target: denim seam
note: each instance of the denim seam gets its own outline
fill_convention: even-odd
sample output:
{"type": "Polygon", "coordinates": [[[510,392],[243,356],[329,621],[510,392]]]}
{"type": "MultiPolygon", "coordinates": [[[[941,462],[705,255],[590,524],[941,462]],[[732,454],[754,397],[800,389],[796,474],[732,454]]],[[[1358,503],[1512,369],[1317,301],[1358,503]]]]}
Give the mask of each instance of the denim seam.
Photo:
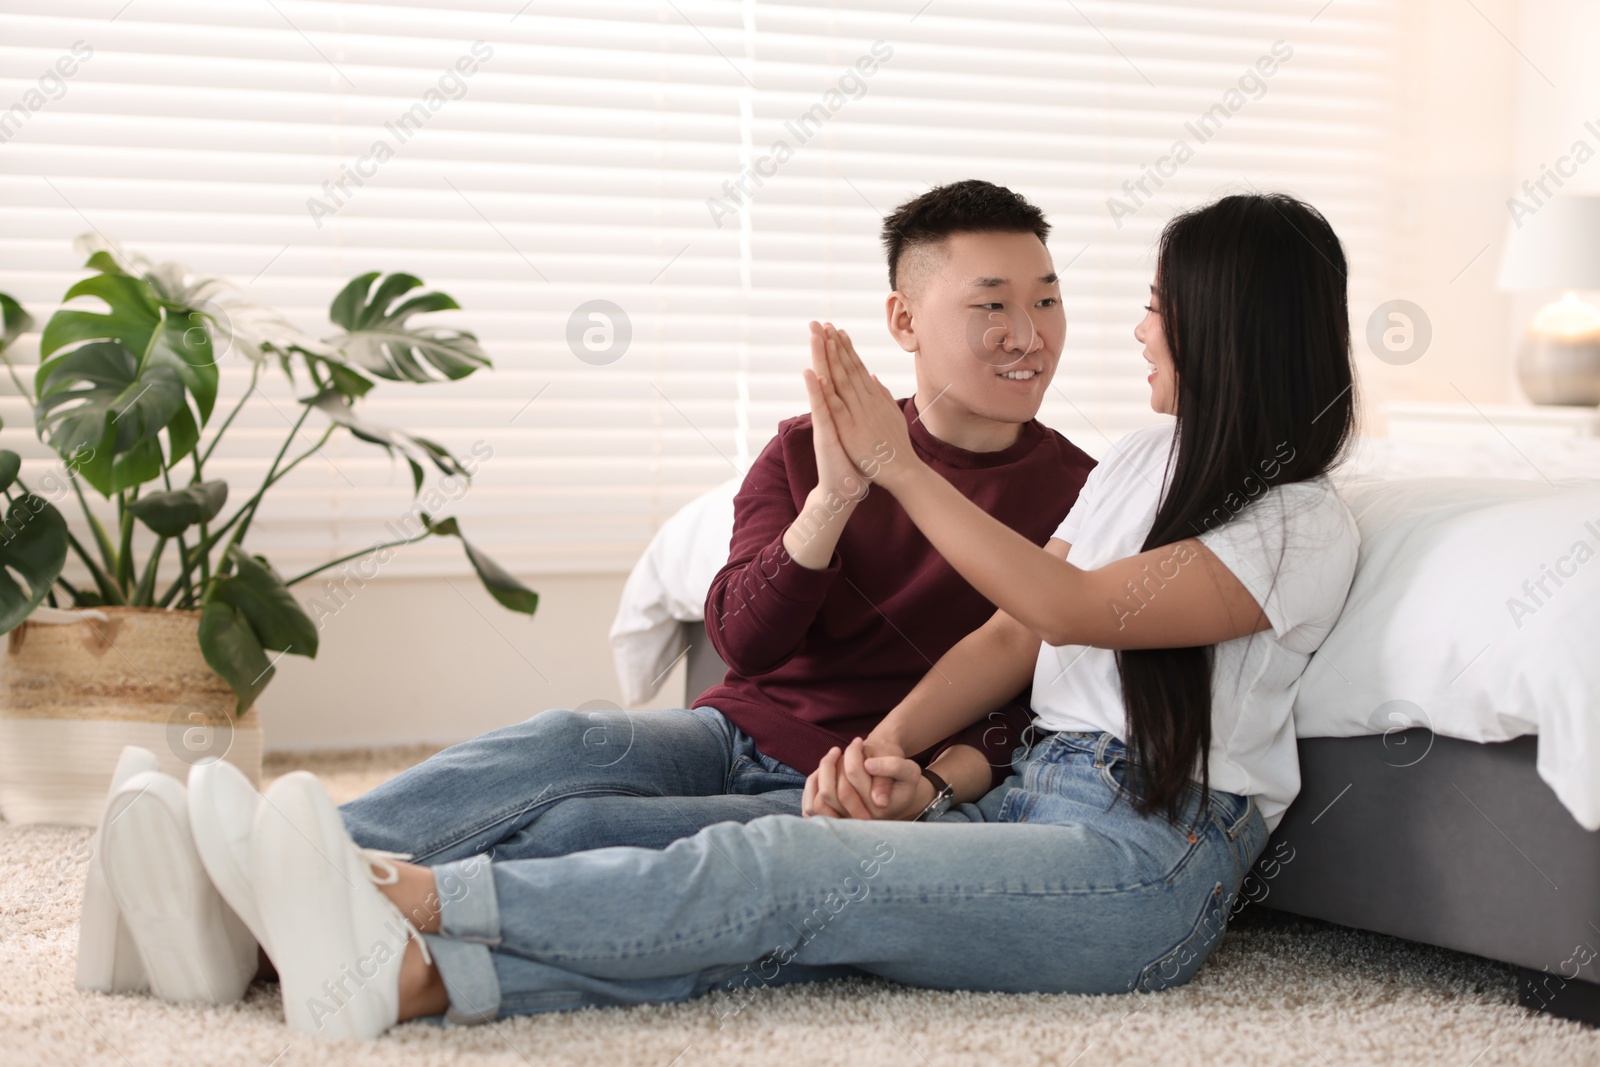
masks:
{"type": "MultiPolygon", "coordinates": [[[[730,937],[738,937],[751,927],[760,925],[784,910],[806,908],[806,903],[789,899],[739,921],[725,922],[714,929],[655,942],[637,949],[576,954],[541,948],[536,950],[539,962],[558,967],[601,962],[635,961],[669,957],[682,952],[702,950],[730,937]]],[[[969,886],[946,890],[917,889],[893,894],[884,892],[878,898],[878,908],[889,902],[901,908],[918,908],[931,902],[958,903],[975,899],[1011,898],[1049,900],[1165,891],[1165,886],[1140,884],[1124,887],[1109,887],[1102,889],[1035,890],[975,890],[969,886]]],[[[824,906],[819,899],[810,905],[812,911],[824,906]]],[[[830,915],[841,914],[846,908],[830,915]]]]}
{"type": "Polygon", "coordinates": [[[619,795],[645,798],[662,796],[619,787],[607,789],[581,789],[536,800],[536,802],[500,812],[470,830],[413,853],[411,862],[420,864],[438,853],[454,847],[503,823],[518,815],[565,800],[585,796],[606,796],[619,795]]]}
{"type": "Polygon", "coordinates": [[[753,914],[742,920],[728,920],[713,928],[698,932],[691,936],[680,936],[665,940],[658,939],[651,944],[638,949],[606,952],[589,951],[581,954],[566,953],[549,949],[537,950],[539,962],[557,966],[568,964],[648,959],[672,955],[687,950],[703,949],[725,938],[740,936],[748,929],[772,918],[780,908],[770,906],[763,911],[753,914]]]}
{"type": "MultiPolygon", "coordinates": [[[[1205,927],[1206,921],[1221,898],[1222,883],[1216,882],[1208,892],[1199,914],[1191,927],[1174,945],[1141,968],[1137,982],[1140,989],[1149,992],[1158,991],[1150,988],[1147,979],[1153,969],[1175,957],[1189,946],[1205,927]]],[[[1224,910],[1222,917],[1222,924],[1215,936],[1215,940],[1220,940],[1221,934],[1226,926],[1227,915],[1224,910]]],[[[1210,949],[1204,955],[1209,958],[1210,949]]]]}
{"type": "MultiPolygon", "coordinates": [[[[1098,740],[1092,743],[1079,739],[1070,733],[1056,732],[1047,739],[1048,747],[1039,757],[1042,761],[1058,764],[1073,755],[1093,755],[1104,741],[1098,740]]],[[[1102,737],[1110,738],[1109,733],[1102,737]]]]}
{"type": "MultiPolygon", "coordinates": [[[[1137,885],[1150,887],[1171,886],[1197,853],[1206,836],[1202,833],[1195,833],[1191,827],[1189,846],[1168,871],[1159,877],[1152,879],[1148,875],[1137,885]]],[[[1129,795],[1122,795],[1111,771],[1112,764],[1118,760],[1127,763],[1126,757],[1119,752],[1110,759],[1106,759],[1097,764],[1100,777],[1107,786],[1118,793],[1112,803],[1130,803],[1129,795]]],[[[1204,821],[1213,821],[1210,812],[1204,821]]],[[[1161,818],[1158,814],[1152,818],[1161,818]]]]}
{"type": "Polygon", "coordinates": [[[1244,795],[1245,804],[1242,811],[1238,818],[1222,828],[1230,841],[1237,840],[1248,824],[1256,808],[1253,796],[1244,795]]]}
{"type": "Polygon", "coordinates": [[[734,758],[734,738],[731,732],[737,729],[724,713],[710,705],[701,705],[693,710],[697,711],[703,709],[713,712],[724,725],[725,729],[719,729],[715,727],[702,716],[695,719],[714,736],[722,746],[727,764],[731,764],[734,758]]]}

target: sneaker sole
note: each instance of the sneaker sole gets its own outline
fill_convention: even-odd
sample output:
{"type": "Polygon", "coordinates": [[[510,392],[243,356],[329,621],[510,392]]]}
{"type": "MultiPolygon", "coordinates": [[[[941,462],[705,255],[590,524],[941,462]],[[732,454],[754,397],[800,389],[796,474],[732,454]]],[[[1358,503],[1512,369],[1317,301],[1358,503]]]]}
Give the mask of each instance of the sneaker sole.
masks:
{"type": "MultiPolygon", "coordinates": [[[[149,988],[137,947],[105,880],[101,848],[106,820],[103,812],[96,832],[89,842],[90,858],[80,912],[76,961],[76,989],[108,993],[143,992],[149,988]]],[[[145,771],[155,771],[159,764],[154,752],[129,744],[124,747],[114,770],[106,803],[130,777],[145,771]]]]}
{"type": "Polygon", "coordinates": [[[102,843],[107,882],[138,947],[153,994],[175,1002],[231,1003],[239,999],[256,971],[252,937],[214,889],[196,853],[189,830],[183,786],[174,779],[158,772],[144,772],[131,777],[107,804],[106,838],[102,843]],[[242,958],[248,945],[248,965],[242,958]]]}

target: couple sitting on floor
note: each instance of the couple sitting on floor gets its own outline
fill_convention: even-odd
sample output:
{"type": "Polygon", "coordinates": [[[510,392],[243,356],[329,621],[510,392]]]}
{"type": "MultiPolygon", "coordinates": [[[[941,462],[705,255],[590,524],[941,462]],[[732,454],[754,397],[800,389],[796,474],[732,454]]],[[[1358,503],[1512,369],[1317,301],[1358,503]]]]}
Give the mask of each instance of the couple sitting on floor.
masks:
{"type": "Polygon", "coordinates": [[[551,710],[445,750],[341,808],[306,771],[283,776],[262,797],[225,762],[195,767],[187,787],[143,773],[113,784],[101,846],[149,856],[114,878],[121,924],[158,996],[231,1000],[258,974],[276,970],[289,1026],[319,1036],[374,1037],[405,1018],[482,1022],[514,1014],[653,1001],[865,973],[932,988],[1096,993],[1155,990],[1189,980],[1215,946],[1241,883],[1300,784],[1290,706],[1297,677],[1340,613],[1356,562],[1357,528],[1326,476],[1351,439],[1355,414],[1343,247],[1321,214],[1288,196],[1231,196],[1173,219],[1163,233],[1146,312],[1134,331],[1149,367],[1149,406],[1176,419],[1122,437],[1100,463],[1034,418],[1061,358],[1067,323],[1042,213],[1014,192],[979,180],[932,189],[887,217],[888,332],[915,359],[916,395],[897,401],[866,371],[844,331],[811,324],[810,414],[783,422],[738,491],[730,556],[707,596],[706,629],[730,671],[688,709],[640,712],[551,710]],[[199,903],[183,916],[149,914],[147,887],[188,863],[199,903]]]}

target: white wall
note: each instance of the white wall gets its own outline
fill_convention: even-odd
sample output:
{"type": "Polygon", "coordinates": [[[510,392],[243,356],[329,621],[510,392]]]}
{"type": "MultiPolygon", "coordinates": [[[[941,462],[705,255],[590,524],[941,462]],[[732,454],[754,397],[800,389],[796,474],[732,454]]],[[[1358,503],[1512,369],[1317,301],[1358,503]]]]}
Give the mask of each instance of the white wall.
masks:
{"type": "MultiPolygon", "coordinates": [[[[1576,160],[1575,143],[1582,140],[1590,152],[1600,153],[1600,10],[1595,0],[1523,0],[1520,12],[1518,45],[1527,59],[1517,64],[1517,113],[1511,156],[1513,169],[1507,195],[1517,191],[1524,181],[1536,180],[1565,155],[1576,160]]],[[[1534,312],[1551,298],[1549,293],[1519,293],[1510,297],[1509,345],[1514,345],[1534,312]]],[[[1600,154],[1596,154],[1559,188],[1562,193],[1600,194],[1600,154]]],[[[1524,399],[1518,388],[1515,398],[1524,399]]]]}
{"type": "MultiPolygon", "coordinates": [[[[379,579],[365,586],[334,616],[325,620],[318,659],[284,656],[260,704],[268,750],[458,741],[554,707],[575,707],[593,699],[622,703],[606,637],[625,575],[522,576],[542,597],[533,619],[500,609],[471,577],[444,579],[379,579]]],[[[656,706],[673,706],[683,701],[683,668],[681,662],[664,681],[656,706]]]]}
{"type": "MultiPolygon", "coordinates": [[[[1419,361],[1396,367],[1373,358],[1362,336],[1353,337],[1366,403],[1368,432],[1386,432],[1381,405],[1391,399],[1492,403],[1514,400],[1509,327],[1510,300],[1493,287],[1506,218],[1504,201],[1511,184],[1513,140],[1516,126],[1519,56],[1497,29],[1515,40],[1518,33],[1517,0],[1409,0],[1401,5],[1405,24],[1395,72],[1399,131],[1393,151],[1399,177],[1393,214],[1393,253],[1400,262],[1401,289],[1390,297],[1412,300],[1426,311],[1434,328],[1431,348],[1419,361]]],[[[1351,307],[1358,331],[1370,309],[1351,307]]]]}

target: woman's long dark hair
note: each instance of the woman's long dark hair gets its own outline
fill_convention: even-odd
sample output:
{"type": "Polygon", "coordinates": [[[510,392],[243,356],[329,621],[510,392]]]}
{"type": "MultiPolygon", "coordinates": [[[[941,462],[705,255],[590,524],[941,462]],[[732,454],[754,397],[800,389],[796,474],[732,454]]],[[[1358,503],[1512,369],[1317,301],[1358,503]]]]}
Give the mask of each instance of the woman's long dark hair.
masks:
{"type": "MultiPolygon", "coordinates": [[[[1172,219],[1160,238],[1155,285],[1159,312],[1177,375],[1176,458],[1143,550],[1174,544],[1228,520],[1266,488],[1321,476],[1341,458],[1355,430],[1354,378],[1350,354],[1346,256],[1326,218],[1310,206],[1284,194],[1230,196],[1172,219]]],[[[1126,751],[1138,777],[1137,810],[1178,820],[1190,781],[1199,770],[1202,799],[1209,793],[1208,757],[1212,736],[1212,654],[1215,646],[1118,651],[1117,660],[1127,714],[1126,751]]]]}

